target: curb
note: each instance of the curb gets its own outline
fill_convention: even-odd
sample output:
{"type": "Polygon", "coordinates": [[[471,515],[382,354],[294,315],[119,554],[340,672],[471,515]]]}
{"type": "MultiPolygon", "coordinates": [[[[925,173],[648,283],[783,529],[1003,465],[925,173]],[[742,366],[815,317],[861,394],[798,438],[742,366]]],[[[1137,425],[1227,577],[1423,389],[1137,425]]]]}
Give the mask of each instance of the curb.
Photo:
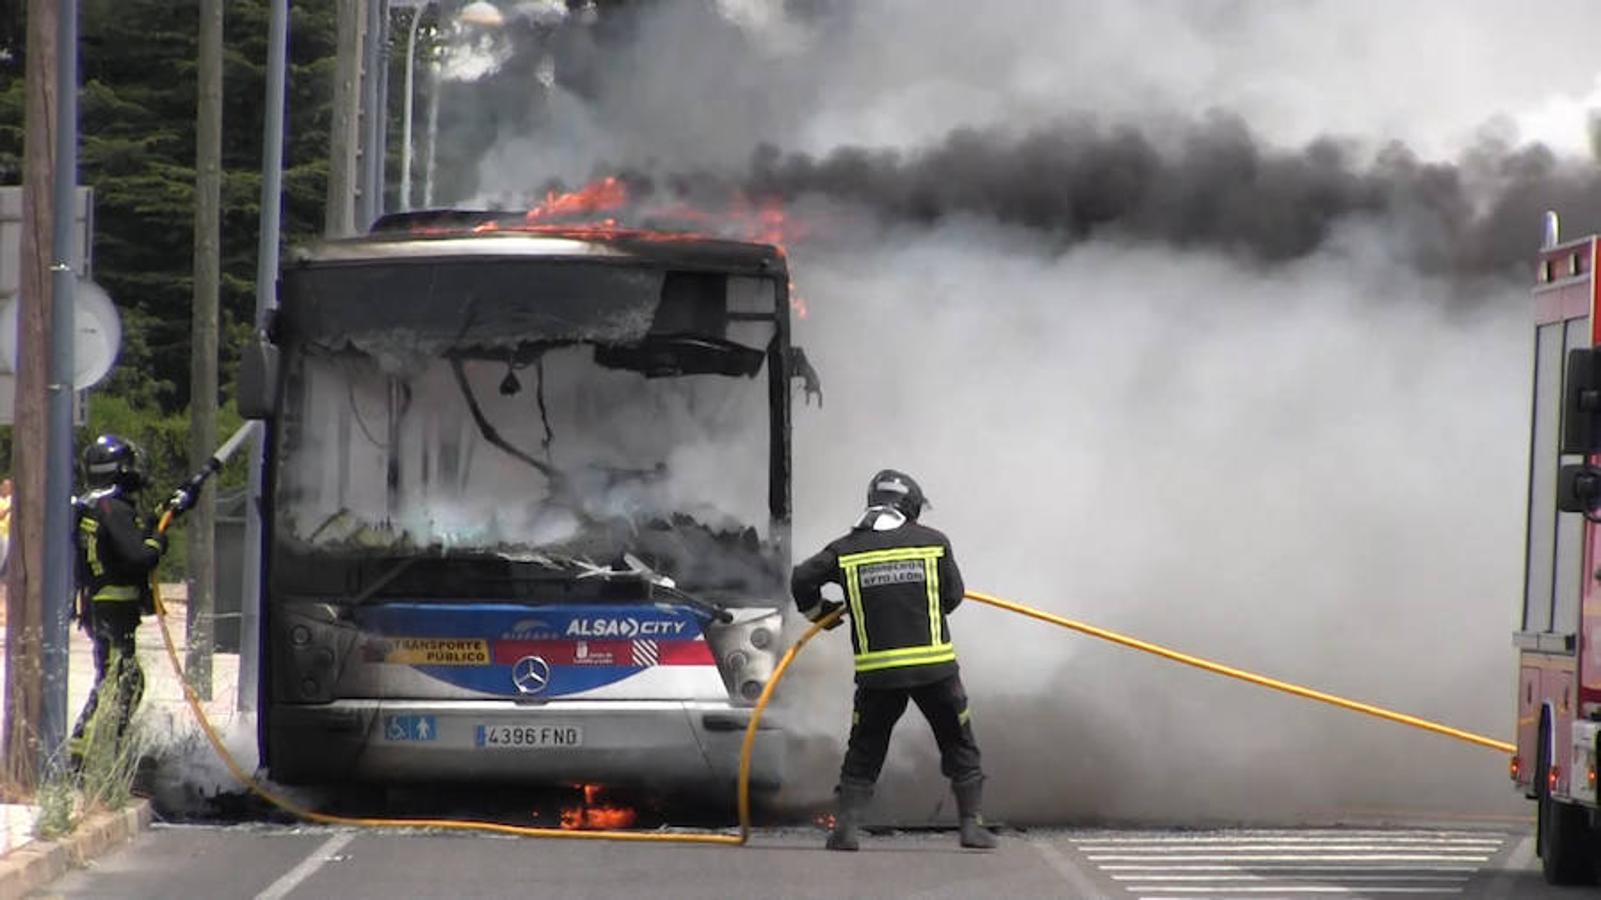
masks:
{"type": "Polygon", "coordinates": [[[22,846],[0,858],[0,900],[19,900],[77,867],[129,840],[148,827],[153,817],[150,800],[135,798],[128,808],[114,812],[99,813],[87,818],[70,834],[57,841],[34,841],[22,846]]]}

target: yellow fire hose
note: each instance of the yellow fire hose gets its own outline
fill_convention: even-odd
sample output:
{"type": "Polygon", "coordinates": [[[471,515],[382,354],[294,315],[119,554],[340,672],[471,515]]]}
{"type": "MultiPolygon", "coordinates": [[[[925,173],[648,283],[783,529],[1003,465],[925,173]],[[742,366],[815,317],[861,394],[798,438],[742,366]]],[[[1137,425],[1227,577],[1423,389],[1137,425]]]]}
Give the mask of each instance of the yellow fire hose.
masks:
{"type": "MultiPolygon", "coordinates": [[[[740,846],[748,842],[750,834],[750,805],[749,776],[755,739],[764,711],[798,652],[823,629],[832,625],[843,613],[842,607],[810,626],[780,659],[754,707],[742,741],[737,787],[739,834],[642,832],[618,830],[573,830],[447,819],[351,817],[315,812],[263,786],[237,763],[210,721],[184,672],[166,618],[166,610],[152,577],[156,613],[167,656],[183,688],[185,699],[211,746],[241,785],[264,801],[300,819],[321,824],[382,828],[476,831],[527,837],[630,841],[647,841],[740,846]]],[[[1514,752],[1514,745],[1411,716],[1247,672],[971,590],[965,597],[993,606],[1202,669],[1318,701],[1424,729],[1497,750],[1514,752]]],[[[163,514],[157,528],[165,533],[173,514],[170,510],[163,514]]]]}
{"type": "Polygon", "coordinates": [[[1029,617],[1083,633],[1114,643],[1218,674],[1406,725],[1430,731],[1503,752],[1512,753],[1516,751],[1516,745],[1427,720],[1249,672],[1032,608],[983,593],[968,591],[965,597],[1029,617]]]}

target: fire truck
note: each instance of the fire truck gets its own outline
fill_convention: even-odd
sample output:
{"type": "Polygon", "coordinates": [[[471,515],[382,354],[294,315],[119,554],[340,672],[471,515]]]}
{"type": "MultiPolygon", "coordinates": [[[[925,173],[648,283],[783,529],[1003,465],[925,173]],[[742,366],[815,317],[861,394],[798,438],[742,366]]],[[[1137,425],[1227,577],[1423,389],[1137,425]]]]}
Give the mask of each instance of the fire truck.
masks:
{"type": "Polygon", "coordinates": [[[1597,768],[1601,758],[1601,499],[1601,322],[1601,283],[1596,270],[1601,237],[1560,241],[1555,213],[1548,213],[1533,286],[1534,366],[1524,588],[1521,618],[1514,640],[1519,653],[1516,753],[1509,764],[1512,781],[1537,807],[1537,847],[1545,879],[1552,884],[1591,884],[1601,871],[1601,811],[1598,807],[1597,768]]]}

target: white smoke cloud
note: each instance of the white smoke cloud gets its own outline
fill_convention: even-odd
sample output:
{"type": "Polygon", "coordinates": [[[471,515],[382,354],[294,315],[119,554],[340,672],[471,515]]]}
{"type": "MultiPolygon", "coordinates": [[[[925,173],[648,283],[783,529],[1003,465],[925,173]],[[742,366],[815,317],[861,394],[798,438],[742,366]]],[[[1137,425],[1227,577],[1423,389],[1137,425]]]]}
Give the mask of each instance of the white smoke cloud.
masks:
{"type": "Polygon", "coordinates": [[[1117,119],[1196,113],[1219,106],[1240,112],[1272,140],[1297,145],[1326,132],[1402,140],[1431,157],[1463,147],[1488,114],[1521,112],[1555,93],[1585,89],[1596,71],[1580,29],[1552,28],[1552,22],[1581,22],[1590,10],[1583,2],[1551,3],[1534,15],[1528,7],[1496,0],[1425,0],[1406,4],[1337,0],[1250,3],[1239,0],[1087,0],[976,5],[949,0],[894,0],[857,6],[849,31],[818,43],[821,103],[804,118],[802,131],[819,151],[841,142],[905,145],[925,142],[954,127],[1034,122],[1073,110],[1094,110],[1117,119]]]}
{"type": "MultiPolygon", "coordinates": [[[[798,332],[836,401],[800,416],[797,429],[797,546],[812,547],[845,529],[871,471],[892,465],[917,475],[937,505],[928,522],[949,532],[971,587],[1228,663],[1500,737],[1511,729],[1511,614],[1520,587],[1527,378],[1526,296],[1520,284],[1484,287],[1481,305],[1453,312],[1460,288],[1394,270],[1379,234],[1348,234],[1340,247],[1279,271],[1255,271],[1212,257],[1098,242],[1057,258],[1042,256],[1028,238],[965,225],[892,238],[871,252],[796,261],[815,304],[798,332]]],[[[1016,818],[1201,816],[1246,819],[1390,807],[1507,811],[1500,755],[1220,679],[970,603],[953,622],[1000,813],[1016,818]]],[[[915,725],[901,733],[900,770],[886,778],[889,800],[908,818],[931,814],[932,745],[915,725]]],[[[838,659],[816,665],[815,679],[835,685],[831,718],[842,731],[848,697],[838,659]]]]}
{"type": "MultiPolygon", "coordinates": [[[[850,524],[869,473],[890,465],[918,475],[937,504],[929,522],[950,532],[971,586],[1224,661],[1505,739],[1513,727],[1513,619],[1520,591],[1529,368],[1526,284],[1424,276],[1404,262],[1405,222],[1347,220],[1317,252],[1287,264],[1250,265],[1222,255],[1100,237],[1069,249],[980,221],[947,219],[932,230],[906,227],[794,248],[795,277],[813,312],[796,333],[822,373],[828,406],[797,415],[796,549],[805,554],[850,524]]],[[[1219,107],[1242,116],[1265,142],[1297,146],[1326,132],[1378,145],[1400,139],[1425,158],[1450,157],[1485,134],[1571,135],[1596,69],[1582,27],[1588,5],[1473,2],[1045,2],[978,5],[947,0],[887,0],[784,17],[754,15],[747,4],[664,3],[645,11],[635,44],[611,51],[588,95],[561,93],[538,131],[497,142],[478,169],[483,193],[588,177],[597,164],[740,171],[758,141],[821,154],[843,144],[919,149],[964,126],[1018,131],[1085,111],[1106,122],[1163,123],[1219,107]]],[[[1499,754],[1179,668],[971,604],[953,620],[999,816],[1033,820],[1103,818],[1292,820],[1391,809],[1519,814],[1499,754]]],[[[796,667],[809,684],[791,721],[824,737],[799,771],[797,795],[826,796],[848,720],[848,660],[836,631],[796,667]]],[[[928,733],[916,722],[899,732],[883,794],[904,818],[930,816],[940,792],[928,733]]]]}

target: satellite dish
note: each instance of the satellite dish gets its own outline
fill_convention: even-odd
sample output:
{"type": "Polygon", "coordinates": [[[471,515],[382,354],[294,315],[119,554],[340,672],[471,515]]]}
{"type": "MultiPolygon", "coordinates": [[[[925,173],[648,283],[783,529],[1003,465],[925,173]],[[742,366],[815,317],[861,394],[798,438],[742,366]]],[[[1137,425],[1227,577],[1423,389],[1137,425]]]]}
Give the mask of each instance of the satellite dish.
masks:
{"type": "MultiPolygon", "coordinates": [[[[117,358],[122,334],[120,317],[110,296],[94,282],[80,279],[76,283],[74,293],[74,387],[81,390],[92,386],[108,375],[117,358]]],[[[20,299],[14,295],[0,302],[0,371],[16,373],[19,361],[18,338],[20,299]]]]}

